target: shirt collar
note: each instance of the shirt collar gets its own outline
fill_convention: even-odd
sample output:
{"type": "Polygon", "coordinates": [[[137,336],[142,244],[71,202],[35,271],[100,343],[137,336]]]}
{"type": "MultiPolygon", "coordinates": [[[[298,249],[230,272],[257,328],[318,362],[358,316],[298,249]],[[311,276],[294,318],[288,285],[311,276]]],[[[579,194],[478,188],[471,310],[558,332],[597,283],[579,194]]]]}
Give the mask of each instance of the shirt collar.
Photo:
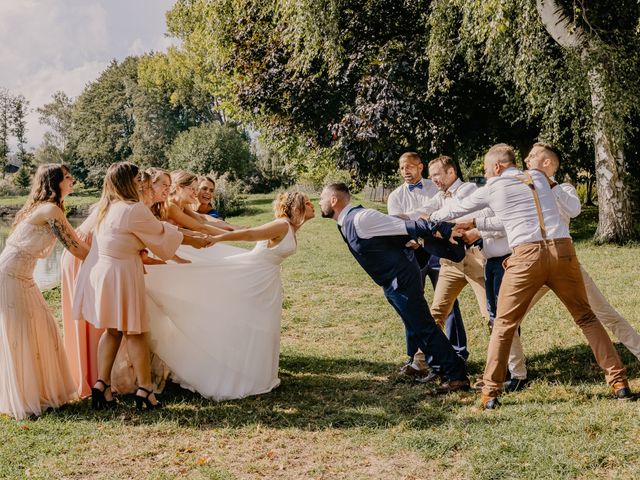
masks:
{"type": "Polygon", "coordinates": [[[426,179],[421,177],[417,182],[413,183],[409,184],[411,183],[405,182],[404,184],[408,191],[409,185],[414,185],[418,183],[422,182],[423,188],[423,190],[426,186],[426,179]]]}
{"type": "Polygon", "coordinates": [[[457,189],[463,184],[462,180],[458,177],[451,186],[446,191],[442,191],[440,192],[443,196],[447,193],[454,194],[457,189]]]}
{"type": "Polygon", "coordinates": [[[502,172],[500,176],[513,176],[518,175],[523,173],[518,169],[519,168],[514,167],[509,167],[502,172]]]}
{"type": "Polygon", "coordinates": [[[337,220],[337,224],[341,227],[344,220],[344,219],[350,210],[354,208],[355,207],[351,204],[347,204],[341,212],[337,220]]]}

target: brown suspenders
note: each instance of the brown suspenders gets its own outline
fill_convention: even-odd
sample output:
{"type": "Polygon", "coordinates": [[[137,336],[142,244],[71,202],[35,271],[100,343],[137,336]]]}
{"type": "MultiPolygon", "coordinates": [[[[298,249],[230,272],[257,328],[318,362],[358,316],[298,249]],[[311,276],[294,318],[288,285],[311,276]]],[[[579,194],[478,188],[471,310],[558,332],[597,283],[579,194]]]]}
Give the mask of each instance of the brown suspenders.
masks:
{"type": "Polygon", "coordinates": [[[524,179],[519,176],[514,177],[522,182],[530,188],[532,192],[537,212],[542,238],[545,239],[547,238],[547,233],[542,212],[538,195],[532,178],[530,174],[525,171],[524,174],[524,179]]]}

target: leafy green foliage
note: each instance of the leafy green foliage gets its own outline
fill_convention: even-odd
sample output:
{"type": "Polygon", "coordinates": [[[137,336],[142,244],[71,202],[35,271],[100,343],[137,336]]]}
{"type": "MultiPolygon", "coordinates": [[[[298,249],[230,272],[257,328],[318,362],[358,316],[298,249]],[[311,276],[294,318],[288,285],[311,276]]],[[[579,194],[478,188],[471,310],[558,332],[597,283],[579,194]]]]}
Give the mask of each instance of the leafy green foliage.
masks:
{"type": "Polygon", "coordinates": [[[23,166],[13,175],[13,181],[16,186],[26,189],[30,186],[31,182],[31,177],[28,166],[23,166]]]}
{"type": "Polygon", "coordinates": [[[253,171],[254,161],[247,136],[236,128],[229,125],[207,124],[200,126],[194,127],[178,135],[168,151],[170,169],[183,169],[198,173],[216,172],[220,173],[229,172],[233,178],[238,179],[243,177],[253,171]]]}

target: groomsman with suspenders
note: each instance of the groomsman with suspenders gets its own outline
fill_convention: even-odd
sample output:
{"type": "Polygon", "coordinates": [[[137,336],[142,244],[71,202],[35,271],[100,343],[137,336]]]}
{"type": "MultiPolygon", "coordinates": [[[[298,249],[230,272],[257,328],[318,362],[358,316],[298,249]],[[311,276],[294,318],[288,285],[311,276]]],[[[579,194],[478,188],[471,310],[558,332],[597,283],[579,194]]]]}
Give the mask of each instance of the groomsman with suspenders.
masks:
{"type": "MultiPolygon", "coordinates": [[[[499,293],[497,314],[488,349],[481,400],[485,409],[493,409],[499,406],[498,398],[506,375],[507,360],[513,337],[535,294],[542,286],[547,285],[562,301],[587,339],[599,366],[604,370],[606,380],[617,398],[626,399],[632,396],[627,380],[625,367],[606,332],[589,305],[583,278],[567,226],[562,222],[552,189],[558,186],[543,173],[536,170],[523,173],[516,168],[513,148],[505,144],[499,144],[492,147],[485,156],[485,174],[488,179],[486,186],[432,214],[431,219],[436,222],[458,217],[489,207],[503,224],[513,253],[507,261],[503,281],[499,293]]],[[[528,157],[536,157],[542,146],[534,146],[528,157]]]]}
{"type": "MultiPolygon", "coordinates": [[[[418,154],[413,152],[406,152],[399,158],[399,171],[406,182],[391,192],[387,200],[387,210],[389,215],[405,217],[407,213],[416,210],[438,194],[438,187],[431,181],[422,177],[424,166],[418,154]]],[[[423,353],[419,351],[415,362],[413,358],[401,369],[401,375],[414,376],[420,381],[427,381],[432,379],[434,375],[429,375],[423,353]]],[[[434,289],[436,288],[440,267],[440,258],[434,255],[429,255],[425,263],[421,264],[422,282],[428,276],[434,289]]],[[[457,298],[448,317],[447,323],[462,323],[462,316],[457,298]]]]}
{"type": "Polygon", "coordinates": [[[384,295],[402,319],[406,330],[407,352],[411,357],[418,348],[428,353],[428,363],[447,380],[435,391],[439,393],[447,393],[459,390],[468,390],[470,385],[466,373],[465,363],[455,352],[444,334],[436,325],[429,312],[420,279],[420,269],[412,249],[407,247],[411,239],[415,242],[418,237],[424,239],[424,248],[434,254],[459,260],[464,257],[464,246],[437,239],[439,235],[447,238],[451,235],[452,224],[433,225],[423,220],[408,221],[373,210],[350,204],[350,195],[347,185],[336,183],[324,187],[320,197],[320,206],[323,217],[334,219],[343,238],[353,256],[374,281],[383,288],[384,295]]]}
{"type": "MultiPolygon", "coordinates": [[[[580,269],[586,289],[587,298],[592,309],[602,324],[611,330],[614,334],[629,350],[634,356],[640,360],[640,335],[626,319],[613,308],[586,271],[581,264],[580,269]]],[[[534,144],[534,155],[529,155],[526,162],[528,168],[542,171],[555,183],[555,176],[560,164],[560,154],[553,146],[543,143],[534,144]]],[[[552,189],[560,212],[561,221],[568,226],[571,218],[575,218],[581,212],[581,203],[576,190],[570,183],[562,183],[552,189]]],[[[550,289],[543,287],[536,295],[530,304],[529,309],[550,289]]]]}

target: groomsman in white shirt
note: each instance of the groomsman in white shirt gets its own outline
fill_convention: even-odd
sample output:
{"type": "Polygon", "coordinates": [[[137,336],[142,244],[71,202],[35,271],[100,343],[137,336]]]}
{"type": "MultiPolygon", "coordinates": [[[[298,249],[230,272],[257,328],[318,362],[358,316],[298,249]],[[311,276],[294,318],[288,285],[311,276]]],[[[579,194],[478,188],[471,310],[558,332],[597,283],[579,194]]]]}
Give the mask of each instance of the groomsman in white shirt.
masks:
{"type": "MultiPolygon", "coordinates": [[[[422,175],[424,166],[420,156],[414,152],[404,152],[399,159],[399,171],[405,182],[391,193],[387,200],[387,210],[389,215],[405,217],[407,213],[417,210],[439,193],[438,187],[430,180],[424,179],[422,175]]],[[[401,374],[426,380],[432,378],[428,375],[427,364],[421,351],[415,359],[411,359],[401,370],[401,374]]],[[[421,270],[423,283],[428,275],[435,290],[438,279],[440,268],[440,257],[430,255],[425,265],[421,265],[421,270]]],[[[462,324],[462,317],[457,299],[447,321],[451,323],[457,322],[462,324]]]]}
{"type": "MultiPolygon", "coordinates": [[[[454,348],[459,355],[467,361],[469,355],[465,328],[461,317],[449,315],[459,294],[466,285],[470,285],[474,291],[480,312],[485,321],[489,324],[489,318],[486,306],[486,295],[484,281],[484,258],[479,247],[473,246],[467,249],[464,260],[460,262],[453,262],[443,258],[440,263],[440,271],[434,294],[434,298],[431,304],[431,313],[435,321],[444,329],[454,348]]],[[[456,166],[452,158],[447,156],[440,156],[429,162],[429,175],[440,191],[433,198],[417,209],[408,213],[409,219],[414,219],[423,214],[429,214],[453,202],[457,199],[462,199],[472,194],[478,188],[476,184],[471,182],[464,182],[458,178],[456,166]]],[[[422,364],[422,359],[419,354],[414,357],[414,363],[422,364]]],[[[469,217],[484,216],[488,212],[479,212],[469,217]]]]}
{"type": "MultiPolygon", "coordinates": [[[[582,275],[589,304],[601,323],[612,331],[617,338],[625,345],[634,356],[640,360],[640,335],[633,327],[608,301],[583,267],[579,266],[582,275]]],[[[535,150],[535,155],[529,155],[526,160],[527,168],[541,170],[555,183],[555,176],[560,164],[560,155],[554,147],[548,144],[538,143],[535,150]]],[[[562,183],[552,189],[560,212],[561,221],[569,227],[570,219],[579,215],[581,210],[581,203],[575,187],[569,183],[562,183]]],[[[529,309],[550,290],[545,285],[536,295],[530,304],[529,309]]]]}
{"type": "MultiPolygon", "coordinates": [[[[602,325],[590,307],[579,265],[567,226],[561,219],[552,188],[558,188],[544,173],[534,170],[523,173],[515,167],[513,148],[505,144],[498,144],[491,148],[485,156],[485,174],[488,179],[487,185],[467,197],[447,205],[430,216],[433,221],[442,221],[458,217],[489,207],[504,226],[512,253],[506,264],[505,273],[499,294],[497,315],[488,350],[481,401],[486,410],[499,406],[498,398],[506,375],[507,359],[514,334],[536,292],[545,284],[550,287],[567,308],[587,339],[598,363],[604,371],[607,382],[618,399],[631,398],[625,367],[602,325]]],[[[535,158],[545,146],[535,145],[528,157],[535,158]]]]}

